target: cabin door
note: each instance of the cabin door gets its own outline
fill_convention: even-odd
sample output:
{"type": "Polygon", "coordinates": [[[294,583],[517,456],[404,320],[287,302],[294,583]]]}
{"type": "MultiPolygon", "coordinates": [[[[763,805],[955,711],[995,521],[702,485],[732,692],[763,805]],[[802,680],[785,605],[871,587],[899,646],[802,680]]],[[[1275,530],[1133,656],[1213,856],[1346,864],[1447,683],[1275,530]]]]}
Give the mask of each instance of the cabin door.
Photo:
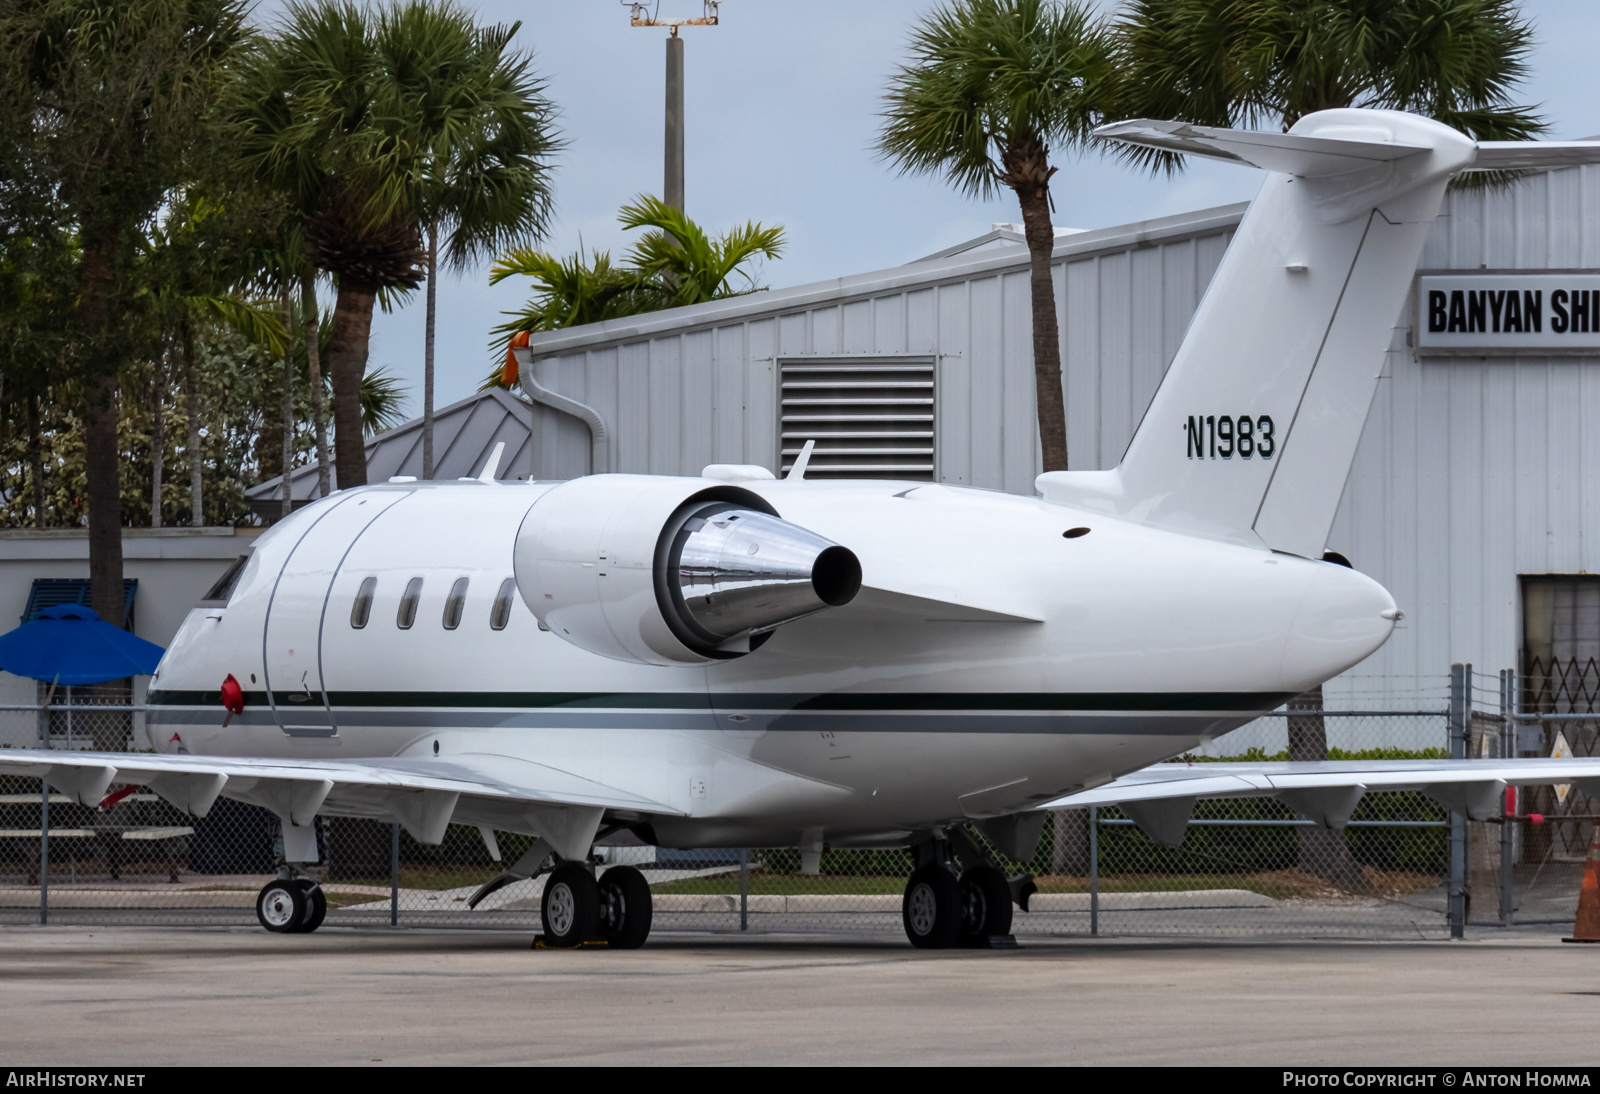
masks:
{"type": "Polygon", "coordinates": [[[264,635],[264,662],[269,700],[280,728],[293,737],[331,737],[337,733],[336,719],[323,683],[321,648],[322,620],[331,583],[351,545],[375,518],[410,491],[356,493],[331,503],[306,527],[287,556],[275,584],[269,604],[264,635]]]}

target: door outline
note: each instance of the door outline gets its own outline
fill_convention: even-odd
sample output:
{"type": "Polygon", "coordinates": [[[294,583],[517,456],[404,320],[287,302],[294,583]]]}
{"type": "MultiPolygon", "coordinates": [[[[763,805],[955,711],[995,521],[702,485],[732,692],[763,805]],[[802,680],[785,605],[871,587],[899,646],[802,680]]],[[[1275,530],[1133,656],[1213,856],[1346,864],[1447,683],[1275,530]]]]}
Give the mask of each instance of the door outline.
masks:
{"type": "MultiPolygon", "coordinates": [[[[330,738],[338,736],[338,728],[326,686],[321,647],[326,614],[333,584],[354,545],[377,518],[415,491],[407,490],[376,511],[351,539],[328,578],[317,620],[315,662],[319,675],[319,693],[327,725],[290,725],[284,709],[278,706],[274,693],[269,642],[274,608],[283,577],[300,548],[326,518],[347,505],[360,503],[353,494],[330,506],[307,527],[290,549],[274,581],[263,624],[262,661],[269,706],[280,729],[286,736],[308,738],[330,738]]],[[[309,688],[303,686],[308,670],[301,677],[302,689],[309,695],[309,688]]]]}
{"type": "Polygon", "coordinates": [[[323,662],[323,638],[332,591],[339,577],[343,572],[349,555],[360,540],[378,520],[416,492],[412,489],[398,492],[400,496],[373,515],[351,539],[334,568],[328,582],[318,620],[317,635],[317,665],[331,730],[330,736],[336,736],[338,728],[328,695],[327,679],[323,662]]]}

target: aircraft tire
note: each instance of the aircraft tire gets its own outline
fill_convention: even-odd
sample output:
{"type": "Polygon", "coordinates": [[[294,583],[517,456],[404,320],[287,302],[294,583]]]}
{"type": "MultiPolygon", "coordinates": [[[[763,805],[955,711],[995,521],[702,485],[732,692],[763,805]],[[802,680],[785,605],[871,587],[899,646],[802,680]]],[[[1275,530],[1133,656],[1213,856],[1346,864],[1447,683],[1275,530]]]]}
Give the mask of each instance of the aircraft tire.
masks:
{"type": "Polygon", "coordinates": [[[263,928],[273,933],[295,933],[306,917],[307,905],[306,896],[298,884],[293,880],[275,879],[260,890],[256,904],[258,919],[263,928]]]}
{"type": "Polygon", "coordinates": [[[599,906],[600,932],[611,948],[632,949],[642,947],[650,932],[652,917],[652,897],[648,882],[639,870],[629,865],[619,865],[609,868],[599,880],[599,906]]]}
{"type": "Polygon", "coordinates": [[[992,936],[1003,936],[1011,933],[1012,915],[1012,900],[1009,885],[1000,870],[988,864],[980,864],[963,872],[959,880],[963,910],[962,943],[970,945],[992,936]]]}
{"type": "Polygon", "coordinates": [[[908,880],[902,904],[904,926],[908,937],[914,947],[931,949],[953,947],[961,937],[962,919],[961,887],[955,876],[941,864],[927,864],[915,870],[908,880]]]}
{"type": "Polygon", "coordinates": [[[294,929],[294,933],[310,933],[316,931],[323,923],[327,910],[327,897],[317,882],[307,879],[299,879],[299,885],[306,898],[306,913],[300,924],[294,929]]]}
{"type": "Polygon", "coordinates": [[[545,886],[541,903],[545,945],[558,948],[575,947],[597,936],[599,924],[599,894],[597,881],[583,863],[567,862],[555,867],[545,886]]]}

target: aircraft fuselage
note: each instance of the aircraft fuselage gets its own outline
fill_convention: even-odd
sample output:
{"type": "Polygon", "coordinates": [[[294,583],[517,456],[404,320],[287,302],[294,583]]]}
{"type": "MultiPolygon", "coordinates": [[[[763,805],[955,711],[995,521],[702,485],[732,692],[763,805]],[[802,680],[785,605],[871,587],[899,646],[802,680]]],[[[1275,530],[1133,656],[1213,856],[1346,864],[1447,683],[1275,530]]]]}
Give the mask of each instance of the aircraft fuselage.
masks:
{"type": "MultiPolygon", "coordinates": [[[[1011,813],[1182,753],[1249,720],[1370,655],[1392,631],[1394,602],[1376,582],[1342,566],[1152,528],[1027,498],[924,483],[742,482],[788,521],[847,546],[861,558],[863,589],[853,602],[780,627],[753,654],[711,664],[636,665],[589,653],[542,627],[519,595],[504,605],[519,528],[550,484],[398,483],[340,492],[297,513],[260,537],[229,600],[193,610],[152,681],[149,724],[161,751],[299,758],[490,755],[583,772],[587,778],[637,789],[673,811],[641,817],[664,846],[895,844],[909,833],[963,819],[1011,813]],[[245,690],[245,711],[225,724],[217,687],[231,673],[245,690]],[[352,618],[364,584],[369,594],[364,621],[352,618]]],[[[458,815],[456,820],[516,829],[513,818],[458,815]]]]}

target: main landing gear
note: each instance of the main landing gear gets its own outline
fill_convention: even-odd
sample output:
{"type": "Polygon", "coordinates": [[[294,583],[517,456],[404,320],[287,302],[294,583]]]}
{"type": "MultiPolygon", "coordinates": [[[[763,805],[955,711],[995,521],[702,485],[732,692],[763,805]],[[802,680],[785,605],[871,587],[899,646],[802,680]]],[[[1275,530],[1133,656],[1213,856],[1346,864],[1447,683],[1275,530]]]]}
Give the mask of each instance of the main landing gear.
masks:
{"type": "MultiPolygon", "coordinates": [[[[540,838],[511,866],[484,884],[466,901],[469,910],[508,884],[549,874],[542,894],[541,913],[544,929],[539,943],[548,948],[569,948],[600,941],[613,948],[633,949],[644,945],[652,923],[652,898],[648,883],[638,868],[618,864],[599,873],[593,857],[581,860],[560,858],[546,839],[540,838]]],[[[612,833],[615,828],[600,832],[601,838],[612,833]]]]}
{"type": "Polygon", "coordinates": [[[576,947],[590,941],[603,941],[612,948],[634,949],[642,946],[649,934],[652,917],[651,891],[642,873],[630,865],[613,866],[597,877],[591,864],[565,860],[552,871],[544,889],[541,906],[545,945],[554,948],[576,947]]]}
{"type": "Polygon", "coordinates": [[[908,939],[916,948],[988,947],[1003,939],[1010,943],[1013,898],[1011,884],[995,865],[982,860],[959,871],[947,840],[931,840],[915,848],[919,863],[907,882],[902,904],[903,920],[908,939]]]}
{"type": "Polygon", "coordinates": [[[265,929],[274,933],[309,933],[318,929],[323,923],[327,910],[327,900],[320,886],[314,879],[303,877],[276,878],[261,889],[257,897],[256,906],[258,920],[265,929]]]}

